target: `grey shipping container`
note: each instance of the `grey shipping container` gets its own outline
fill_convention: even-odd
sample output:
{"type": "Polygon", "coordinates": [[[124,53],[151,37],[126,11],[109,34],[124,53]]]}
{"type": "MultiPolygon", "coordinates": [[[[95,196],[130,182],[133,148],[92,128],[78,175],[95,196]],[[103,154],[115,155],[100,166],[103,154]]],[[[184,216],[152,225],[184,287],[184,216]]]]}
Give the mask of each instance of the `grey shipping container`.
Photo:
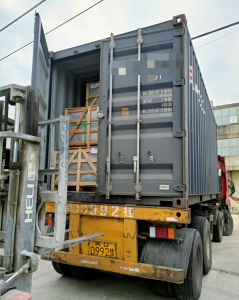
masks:
{"type": "MultiPolygon", "coordinates": [[[[218,198],[217,139],[217,130],[215,120],[187,26],[185,15],[176,16],[172,20],[105,39],[56,52],[49,53],[39,15],[36,16],[32,79],[33,87],[39,90],[41,95],[41,112],[47,112],[47,119],[55,118],[64,113],[65,108],[85,106],[85,83],[100,80],[99,119],[99,139],[97,173],[97,188],[95,193],[85,192],[70,192],[69,199],[73,201],[80,201],[141,204],[146,205],[171,205],[176,198],[188,199],[189,205],[218,198]]],[[[50,163],[46,159],[46,166],[50,163]]]]}

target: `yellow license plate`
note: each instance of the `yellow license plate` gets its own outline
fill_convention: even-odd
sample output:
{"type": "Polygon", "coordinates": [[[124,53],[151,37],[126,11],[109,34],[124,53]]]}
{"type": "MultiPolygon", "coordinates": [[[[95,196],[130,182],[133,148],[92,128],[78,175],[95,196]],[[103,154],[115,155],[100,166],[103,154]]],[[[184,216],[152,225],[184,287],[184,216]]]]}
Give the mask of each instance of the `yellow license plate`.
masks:
{"type": "Polygon", "coordinates": [[[101,256],[106,257],[112,258],[116,258],[116,243],[112,242],[105,241],[101,241],[91,240],[89,246],[89,255],[101,256]]]}

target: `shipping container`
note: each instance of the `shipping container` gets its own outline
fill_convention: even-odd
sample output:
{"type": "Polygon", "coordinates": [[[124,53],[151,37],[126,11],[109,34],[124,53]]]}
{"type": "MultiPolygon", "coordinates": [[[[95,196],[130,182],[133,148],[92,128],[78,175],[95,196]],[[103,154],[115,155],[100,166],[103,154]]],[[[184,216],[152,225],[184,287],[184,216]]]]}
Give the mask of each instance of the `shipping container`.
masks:
{"type": "MultiPolygon", "coordinates": [[[[40,112],[40,119],[57,118],[67,108],[85,106],[85,84],[91,82],[100,80],[99,117],[99,146],[97,172],[97,190],[91,201],[102,202],[106,198],[108,203],[138,203],[147,205],[171,205],[174,198],[189,199],[189,205],[218,197],[217,160],[217,129],[207,92],[187,27],[181,27],[186,21],[182,15],[169,21],[126,33],[79,46],[49,54],[41,24],[36,25],[34,48],[32,80],[32,87],[39,90],[41,95],[40,112]]],[[[88,200],[88,195],[72,193],[71,200],[88,200]]],[[[60,146],[56,140],[56,147],[60,146]]]]}

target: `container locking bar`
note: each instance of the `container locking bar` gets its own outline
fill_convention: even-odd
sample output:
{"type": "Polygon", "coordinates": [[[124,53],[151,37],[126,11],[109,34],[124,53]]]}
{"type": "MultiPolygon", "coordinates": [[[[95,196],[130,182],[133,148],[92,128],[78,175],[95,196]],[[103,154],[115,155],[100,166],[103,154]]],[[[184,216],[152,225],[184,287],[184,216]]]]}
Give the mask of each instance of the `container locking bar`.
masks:
{"type": "Polygon", "coordinates": [[[115,49],[115,44],[114,37],[113,33],[111,33],[110,46],[110,82],[109,101],[109,108],[108,127],[108,155],[106,159],[106,171],[107,175],[106,184],[106,199],[110,199],[110,193],[112,190],[112,186],[110,176],[110,170],[111,150],[111,135],[112,115],[112,93],[113,77],[112,72],[113,52],[114,47],[115,49]]]}
{"type": "MultiPolygon", "coordinates": [[[[139,73],[138,78],[137,105],[137,121],[136,119],[137,125],[137,153],[136,157],[133,157],[134,164],[136,161],[136,173],[135,192],[135,198],[136,200],[140,200],[140,194],[142,190],[142,187],[140,183],[139,182],[139,157],[140,153],[139,149],[140,131],[140,121],[141,123],[140,116],[140,75],[139,73]]],[[[142,29],[139,28],[138,31],[137,44],[138,42],[138,61],[140,61],[141,57],[141,45],[143,42],[142,29]]],[[[135,167],[134,170],[135,172],[135,167]]]]}

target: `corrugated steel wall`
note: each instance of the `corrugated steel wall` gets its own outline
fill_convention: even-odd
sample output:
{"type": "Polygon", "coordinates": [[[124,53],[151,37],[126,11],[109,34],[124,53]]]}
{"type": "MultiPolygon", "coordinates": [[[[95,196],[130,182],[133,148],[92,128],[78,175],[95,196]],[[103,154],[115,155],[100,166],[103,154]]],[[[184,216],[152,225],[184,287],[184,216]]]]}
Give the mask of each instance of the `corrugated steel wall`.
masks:
{"type": "Polygon", "coordinates": [[[217,128],[216,124],[202,76],[192,44],[189,37],[188,42],[189,52],[189,86],[188,109],[189,129],[188,127],[189,134],[188,138],[189,156],[189,194],[213,194],[218,193],[218,180],[217,157],[217,128]]]}

